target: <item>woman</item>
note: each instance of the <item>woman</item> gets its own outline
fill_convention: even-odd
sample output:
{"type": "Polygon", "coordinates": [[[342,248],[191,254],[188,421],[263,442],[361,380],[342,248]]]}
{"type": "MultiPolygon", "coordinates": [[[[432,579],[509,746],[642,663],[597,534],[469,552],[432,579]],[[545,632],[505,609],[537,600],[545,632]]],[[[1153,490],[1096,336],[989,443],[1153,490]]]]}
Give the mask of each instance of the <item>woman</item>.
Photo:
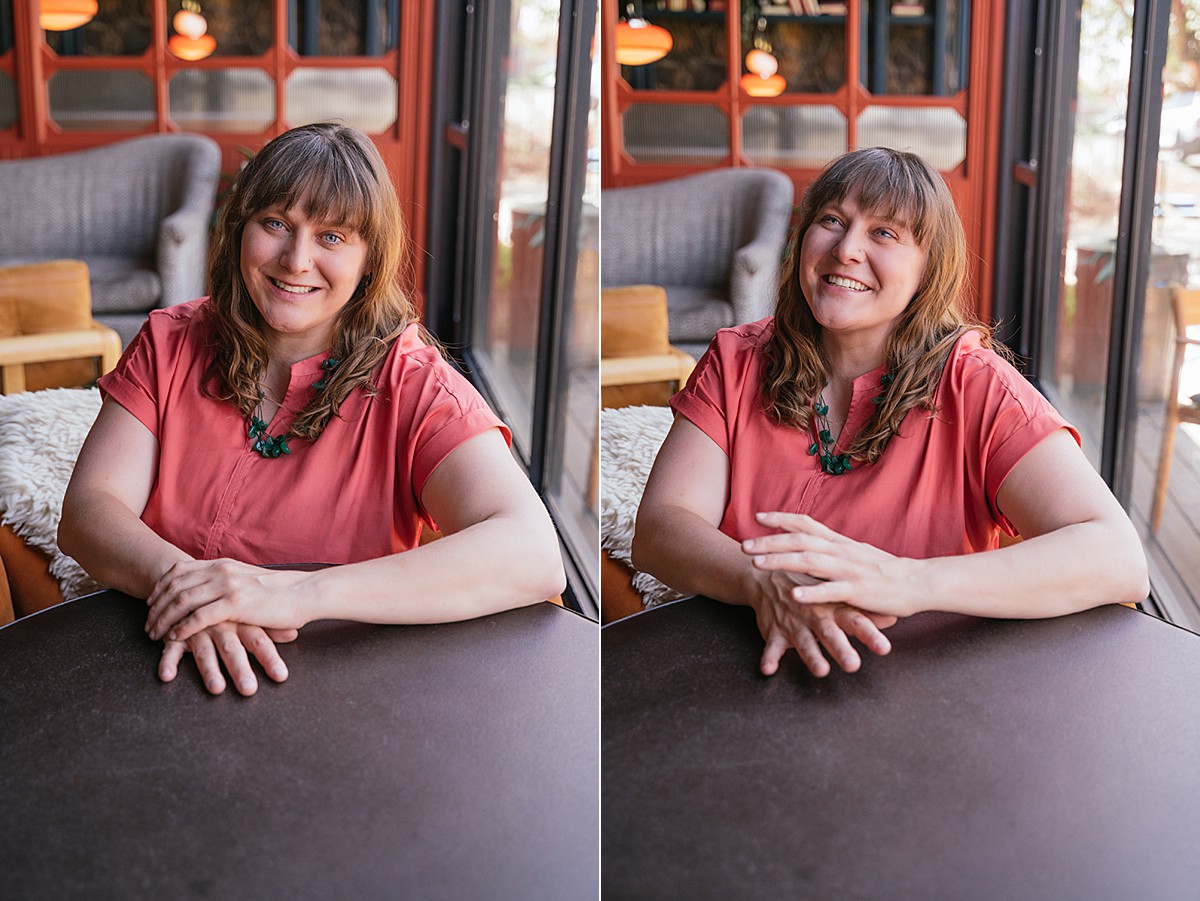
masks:
{"type": "Polygon", "coordinates": [[[304,624],[320,617],[396,623],[452,621],[533,602],[561,592],[563,575],[556,536],[540,500],[508,452],[509,433],[469,384],[425,341],[400,280],[408,256],[398,202],[382,160],[369,138],[350,128],[323,123],[294,129],[269,142],[241,172],[222,215],[211,256],[211,296],[153,313],[116,368],[99,382],[105,399],[66,490],[59,545],[101,583],[149,600],[148,634],[165,642],[158,675],[171,681],[186,650],[192,653],[209,692],[224,690],[223,666],[242,695],[257,689],[251,655],[276,682],[288,675],[275,643],[292,639],[304,624]],[[266,570],[258,564],[345,563],[316,572],[266,570]],[[443,530],[446,538],[418,548],[422,520],[443,530]]]}
{"type": "Polygon", "coordinates": [[[1145,558],[1132,524],[1078,447],[1078,435],[1013,368],[991,349],[989,332],[964,314],[967,259],[962,225],[941,176],[913,154],[875,147],[849,153],[830,164],[805,193],[783,273],[775,317],[719,332],[682,392],[671,401],[677,415],[651,472],[638,515],[632,560],[675,589],[754,607],[765,644],[760,670],[769,676],[790,646],[816,677],[829,673],[827,655],[848,673],[862,665],[850,637],[880,655],[891,650],[882,630],[900,618],[926,609],[1005,617],[1053,616],[1104,603],[1141,600],[1148,590],[1145,558]],[[1001,531],[1026,539],[997,550],[1001,531]]]}

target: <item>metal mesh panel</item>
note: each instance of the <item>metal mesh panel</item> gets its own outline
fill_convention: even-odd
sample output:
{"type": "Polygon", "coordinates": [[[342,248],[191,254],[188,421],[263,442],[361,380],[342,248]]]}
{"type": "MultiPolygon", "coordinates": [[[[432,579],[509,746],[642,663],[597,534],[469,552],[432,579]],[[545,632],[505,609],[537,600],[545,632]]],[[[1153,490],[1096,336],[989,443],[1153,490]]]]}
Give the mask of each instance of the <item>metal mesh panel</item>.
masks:
{"type": "Polygon", "coordinates": [[[944,108],[919,108],[872,106],[865,110],[858,119],[857,143],[860,147],[883,146],[917,153],[937,169],[944,171],[952,169],[963,162],[966,152],[966,122],[955,110],[944,108]]]}
{"type": "Polygon", "coordinates": [[[743,115],[743,152],[747,159],[758,165],[786,168],[820,168],[847,149],[847,122],[843,113],[834,106],[765,106],[752,108],[743,115]]]}
{"type": "Polygon", "coordinates": [[[644,163],[712,164],[726,157],[730,153],[728,119],[722,111],[709,105],[661,104],[633,104],[625,112],[622,119],[626,152],[636,161],[644,163]]]}

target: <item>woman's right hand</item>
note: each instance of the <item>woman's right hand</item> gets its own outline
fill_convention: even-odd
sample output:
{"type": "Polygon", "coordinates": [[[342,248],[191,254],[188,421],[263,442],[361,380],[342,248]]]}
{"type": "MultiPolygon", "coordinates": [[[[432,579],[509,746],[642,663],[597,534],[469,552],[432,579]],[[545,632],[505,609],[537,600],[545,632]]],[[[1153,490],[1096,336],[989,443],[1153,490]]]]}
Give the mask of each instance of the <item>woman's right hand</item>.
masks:
{"type": "Polygon", "coordinates": [[[896,617],[868,613],[844,604],[800,603],[792,599],[791,592],[798,583],[796,576],[780,571],[758,571],[758,592],[752,603],[765,644],[760,663],[761,672],[768,676],[776,672],[781,658],[790,647],[795,649],[810,672],[817,677],[825,677],[832,670],[825,654],[846,672],[856,672],[861,666],[861,657],[849,640],[855,638],[877,655],[886,655],[892,648],[882,630],[896,623],[896,617]]]}
{"type": "Polygon", "coordinates": [[[254,657],[273,681],[285,681],[289,673],[275,645],[294,640],[298,633],[295,629],[278,630],[231,622],[224,622],[211,626],[183,641],[165,640],[158,672],[161,681],[170,682],[177,676],[179,664],[185,653],[191,652],[206,688],[212,694],[220,694],[226,689],[226,680],[222,670],[222,662],[238,692],[245,696],[254,695],[259,684],[250,663],[250,656],[254,657]]]}

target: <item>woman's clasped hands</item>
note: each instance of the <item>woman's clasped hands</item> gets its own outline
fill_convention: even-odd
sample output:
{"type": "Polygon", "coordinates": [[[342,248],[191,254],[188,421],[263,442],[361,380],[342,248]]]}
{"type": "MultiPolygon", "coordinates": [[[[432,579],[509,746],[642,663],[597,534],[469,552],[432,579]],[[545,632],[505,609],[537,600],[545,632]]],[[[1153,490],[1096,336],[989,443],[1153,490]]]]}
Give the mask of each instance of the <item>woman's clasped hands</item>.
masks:
{"type": "Polygon", "coordinates": [[[760,591],[754,605],[765,646],[760,665],[765,676],[775,673],[780,659],[789,648],[794,648],[812,674],[820,678],[831,672],[828,657],[846,672],[856,672],[863,660],[849,639],[855,638],[876,655],[887,655],[892,646],[882,631],[916,610],[906,599],[914,583],[915,561],[897,557],[867,544],[847,538],[806,515],[780,512],[765,512],[755,515],[759,524],[779,531],[744,541],[741,546],[760,575],[760,591]]]}
{"type": "Polygon", "coordinates": [[[191,652],[207,690],[217,695],[227,687],[222,665],[240,694],[253,695],[259,684],[249,658],[253,657],[272,680],[282,683],[289,674],[276,645],[294,640],[304,622],[297,605],[294,587],[307,574],[293,571],[270,570],[232,560],[192,560],[176,563],[159,579],[147,600],[148,611],[146,631],[151,639],[165,641],[158,673],[163,682],[173,681],[185,652],[191,652]]]}

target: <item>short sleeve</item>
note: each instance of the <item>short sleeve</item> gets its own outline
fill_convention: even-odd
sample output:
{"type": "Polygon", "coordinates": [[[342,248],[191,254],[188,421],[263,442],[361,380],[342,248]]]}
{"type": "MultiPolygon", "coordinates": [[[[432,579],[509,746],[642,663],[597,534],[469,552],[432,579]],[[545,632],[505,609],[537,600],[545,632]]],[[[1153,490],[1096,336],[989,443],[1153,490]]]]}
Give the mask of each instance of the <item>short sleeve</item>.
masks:
{"type": "Polygon", "coordinates": [[[743,403],[756,403],[761,377],[760,373],[762,362],[759,350],[771,319],[734,328],[720,330],[698,362],[684,388],[671,399],[670,404],[676,413],[683,416],[707,434],[728,457],[731,451],[734,426],[743,403]]]}
{"type": "Polygon", "coordinates": [[[124,352],[113,371],[100,378],[97,383],[103,397],[110,397],[137,418],[156,438],[160,437],[160,406],[167,393],[170,374],[179,363],[198,302],[194,301],[168,309],[152,311],[140,330],[124,352]]]}
{"type": "Polygon", "coordinates": [[[1015,467],[1034,447],[1051,434],[1065,428],[1079,444],[1080,435],[1054,408],[1045,397],[1010,364],[990,350],[973,348],[963,354],[958,364],[958,378],[963,411],[974,411],[974,415],[963,416],[967,426],[968,448],[974,444],[978,451],[978,459],[967,463],[980,467],[984,493],[995,521],[1010,535],[1017,531],[999,509],[997,499],[1000,487],[1015,467]]]}
{"type": "Polygon", "coordinates": [[[399,444],[409,458],[407,465],[411,467],[412,490],[418,502],[427,479],[447,456],[466,441],[492,428],[498,428],[509,446],[512,441],[511,431],[493,412],[479,393],[466,378],[441,358],[433,348],[429,348],[419,368],[410,375],[402,389],[415,401],[408,440],[399,444]]]}

